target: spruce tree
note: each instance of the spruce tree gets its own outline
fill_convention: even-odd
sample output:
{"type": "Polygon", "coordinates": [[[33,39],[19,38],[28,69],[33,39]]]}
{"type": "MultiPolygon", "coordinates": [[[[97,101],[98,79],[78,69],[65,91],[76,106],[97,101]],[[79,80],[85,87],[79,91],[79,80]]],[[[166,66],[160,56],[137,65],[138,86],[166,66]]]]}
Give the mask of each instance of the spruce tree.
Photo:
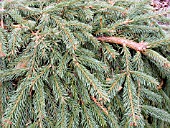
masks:
{"type": "Polygon", "coordinates": [[[0,65],[0,105],[1,127],[8,128],[20,128],[24,127],[33,128],[126,128],[134,127],[139,128],[154,128],[152,127],[166,128],[170,127],[170,47],[170,43],[169,28],[160,26],[160,24],[167,24],[170,20],[165,16],[170,12],[167,10],[156,11],[150,4],[151,0],[0,0],[0,65]]]}

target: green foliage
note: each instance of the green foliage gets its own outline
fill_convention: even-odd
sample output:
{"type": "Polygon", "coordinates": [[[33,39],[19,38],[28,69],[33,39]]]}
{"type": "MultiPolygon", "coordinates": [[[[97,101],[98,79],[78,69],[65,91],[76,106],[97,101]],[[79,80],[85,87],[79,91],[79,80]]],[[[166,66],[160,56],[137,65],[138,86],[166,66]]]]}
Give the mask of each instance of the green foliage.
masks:
{"type": "Polygon", "coordinates": [[[51,128],[55,127],[60,128],[76,128],[80,127],[85,128],[119,128],[123,127],[128,128],[132,127],[143,128],[153,127],[157,126],[161,128],[170,127],[170,111],[168,107],[170,104],[170,88],[168,81],[170,81],[170,67],[169,46],[170,42],[168,33],[157,23],[160,21],[169,21],[165,16],[166,11],[159,12],[155,12],[149,4],[150,0],[139,0],[141,1],[129,0],[94,0],[21,0],[17,1],[11,0],[2,0],[0,4],[1,25],[0,30],[0,76],[1,106],[0,115],[3,117],[1,123],[3,128],[14,127],[43,128],[47,127],[51,128]],[[112,36],[129,39],[138,42],[148,42],[147,50],[142,52],[118,44],[105,42],[100,42],[95,38],[99,36],[112,36]],[[160,84],[162,79],[164,84],[160,84]]]}

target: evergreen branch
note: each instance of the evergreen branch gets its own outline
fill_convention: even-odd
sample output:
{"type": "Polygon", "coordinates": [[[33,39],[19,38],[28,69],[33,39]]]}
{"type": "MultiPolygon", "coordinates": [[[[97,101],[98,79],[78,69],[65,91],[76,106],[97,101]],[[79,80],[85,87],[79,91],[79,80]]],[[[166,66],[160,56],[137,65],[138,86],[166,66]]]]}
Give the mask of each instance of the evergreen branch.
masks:
{"type": "Polygon", "coordinates": [[[119,90],[119,88],[123,83],[125,79],[125,75],[128,74],[126,72],[121,74],[116,74],[111,82],[113,82],[111,85],[111,86],[108,91],[108,94],[112,95],[112,97],[114,97],[117,90],[118,92],[119,90]]]}
{"type": "Polygon", "coordinates": [[[56,103],[58,100],[59,98],[60,100],[64,98],[63,95],[64,94],[63,90],[64,88],[62,84],[57,76],[58,75],[53,75],[55,76],[51,76],[49,81],[52,85],[53,91],[53,93],[55,97],[56,103]]]}
{"type": "Polygon", "coordinates": [[[68,63],[71,59],[71,56],[70,58],[69,54],[67,50],[66,52],[60,60],[58,66],[58,68],[57,72],[62,79],[67,69],[67,65],[68,63]]]}
{"type": "Polygon", "coordinates": [[[152,13],[147,13],[142,15],[138,15],[134,17],[133,18],[134,23],[135,22],[149,19],[155,18],[156,19],[157,18],[158,20],[160,16],[163,16],[170,13],[170,11],[163,11],[159,13],[154,13],[150,14],[152,13]]]}
{"type": "Polygon", "coordinates": [[[69,115],[69,117],[68,128],[77,128],[79,125],[79,119],[80,119],[79,115],[81,111],[81,107],[79,103],[78,105],[78,103],[74,101],[70,101],[69,103],[71,104],[69,105],[71,109],[71,111],[69,115]]]}
{"type": "Polygon", "coordinates": [[[87,24],[82,23],[77,21],[70,21],[66,23],[66,26],[70,27],[70,29],[77,30],[75,29],[81,30],[85,30],[87,32],[92,30],[92,26],[91,26],[87,24]]]}
{"type": "Polygon", "coordinates": [[[26,71],[27,73],[28,69],[5,69],[7,70],[0,71],[0,81],[7,81],[15,79],[20,76],[24,75],[26,71]]]}
{"type": "Polygon", "coordinates": [[[25,21],[23,17],[20,15],[18,10],[17,9],[13,9],[15,10],[9,11],[10,16],[14,19],[12,20],[15,20],[15,22],[21,24],[25,21]]]}
{"type": "Polygon", "coordinates": [[[44,85],[42,81],[42,80],[39,79],[34,85],[35,91],[36,92],[35,95],[36,93],[35,98],[34,105],[35,113],[37,114],[37,118],[38,122],[40,128],[43,128],[44,127],[43,123],[43,119],[46,118],[45,103],[45,98],[44,85]]]}
{"type": "Polygon", "coordinates": [[[36,56],[38,49],[36,47],[33,49],[32,58],[30,61],[31,63],[30,73],[31,75],[33,71],[35,71],[36,57],[36,56]]]}
{"type": "Polygon", "coordinates": [[[170,112],[169,108],[170,104],[170,98],[166,93],[165,91],[161,90],[160,91],[161,96],[162,95],[164,103],[167,105],[166,107],[168,111],[169,112],[170,112]]]}
{"type": "Polygon", "coordinates": [[[2,43],[0,43],[0,58],[7,56],[6,55],[2,50],[2,43]]]}
{"type": "MultiPolygon", "coordinates": [[[[96,2],[97,1],[92,1],[90,2],[86,5],[90,5],[85,8],[88,8],[97,9],[97,12],[95,13],[99,12],[97,13],[104,11],[108,9],[113,11],[120,12],[121,13],[125,11],[125,8],[124,8],[120,6],[111,6],[113,5],[104,1],[96,2]]],[[[106,11],[108,12],[106,13],[112,13],[110,12],[106,11]]]]}
{"type": "Polygon", "coordinates": [[[162,103],[163,97],[162,96],[157,94],[157,93],[154,92],[149,90],[149,89],[142,88],[141,93],[142,91],[142,97],[149,99],[149,100],[157,103],[158,101],[158,103],[162,103]]]}
{"type": "Polygon", "coordinates": [[[79,77],[86,86],[87,84],[88,83],[93,86],[94,90],[98,92],[96,93],[105,100],[108,101],[109,101],[109,99],[106,92],[102,89],[102,84],[93,76],[95,75],[93,75],[82,65],[77,62],[75,64],[75,68],[76,66],[78,70],[77,71],[79,77]]]}
{"type": "MultiPolygon", "coordinates": [[[[135,100],[134,93],[136,92],[133,92],[134,90],[132,86],[133,86],[135,85],[131,85],[130,74],[129,75],[128,73],[127,78],[125,85],[127,89],[126,91],[128,92],[128,98],[130,99],[128,99],[130,103],[130,108],[131,112],[133,126],[137,126],[136,117],[136,113],[137,115],[135,108],[136,107],[138,106],[135,106],[135,100]]],[[[125,106],[125,107],[129,107],[129,106],[125,106]]]]}
{"type": "Polygon", "coordinates": [[[92,51],[91,50],[80,47],[80,48],[76,50],[76,55],[80,56],[85,55],[90,57],[95,58],[95,53],[92,51]]]}
{"type": "Polygon", "coordinates": [[[135,31],[143,31],[141,32],[145,33],[158,32],[159,30],[159,28],[151,26],[141,25],[136,25],[132,24],[134,25],[126,25],[127,28],[132,31],[134,30],[135,31]]]}
{"type": "Polygon", "coordinates": [[[32,88],[34,86],[36,94],[35,97],[34,102],[35,112],[37,115],[37,120],[40,128],[43,128],[44,127],[44,123],[43,123],[46,117],[45,102],[45,97],[44,84],[41,78],[42,78],[43,74],[44,76],[45,74],[51,66],[52,65],[47,65],[49,66],[44,67],[40,73],[40,74],[35,77],[31,82],[30,87],[32,88]]]}
{"type": "Polygon", "coordinates": [[[112,43],[119,44],[125,46],[126,46],[133,49],[134,50],[142,52],[147,50],[146,49],[148,48],[148,43],[144,42],[137,43],[133,41],[119,37],[97,37],[97,38],[99,41],[112,43]]]}
{"type": "Polygon", "coordinates": [[[133,65],[132,66],[134,70],[143,72],[144,70],[144,63],[142,59],[142,55],[138,50],[132,60],[133,65]]]}
{"type": "Polygon", "coordinates": [[[10,34],[10,36],[8,42],[8,49],[12,51],[9,52],[9,55],[16,56],[19,51],[18,49],[21,48],[22,42],[23,44],[21,37],[21,29],[19,28],[15,28],[15,30],[14,28],[10,34]]]}
{"type": "MultiPolygon", "coordinates": [[[[106,32],[112,32],[110,33],[115,32],[116,28],[118,28],[118,26],[121,26],[126,25],[126,27],[130,26],[126,24],[128,24],[133,22],[133,20],[125,19],[127,20],[121,19],[119,21],[118,19],[115,23],[110,25],[106,28],[102,28],[96,32],[96,34],[100,33],[104,32],[102,33],[106,32]],[[107,31],[107,30],[108,30],[109,31],[107,31]]],[[[134,28],[134,25],[133,26],[134,28]]],[[[139,26],[138,25],[138,27],[139,27],[139,26]]]]}
{"type": "MultiPolygon", "coordinates": [[[[90,107],[93,113],[92,113],[96,121],[101,122],[100,125],[100,126],[105,127],[103,126],[107,126],[107,124],[104,114],[106,115],[106,114],[101,112],[101,108],[97,107],[96,108],[96,103],[92,103],[91,105],[90,103],[90,107]]],[[[102,106],[102,103],[98,103],[101,104],[102,106]]],[[[97,100],[97,99],[96,98],[96,100],[97,100]]],[[[101,102],[102,102],[102,101],[101,100],[101,102]]],[[[104,108],[104,105],[103,106],[104,108]]],[[[109,114],[108,113],[108,115],[109,115],[109,114]]]]}
{"type": "Polygon", "coordinates": [[[96,35],[102,34],[105,33],[113,34],[113,36],[116,32],[116,30],[114,28],[110,29],[110,27],[108,28],[102,28],[96,31],[95,34],[96,35]]]}
{"type": "Polygon", "coordinates": [[[35,78],[31,81],[31,86],[33,86],[36,82],[37,84],[37,82],[45,73],[46,72],[47,72],[50,67],[51,69],[51,65],[46,65],[48,66],[45,66],[42,70],[39,75],[37,74],[35,78]]]}
{"type": "Polygon", "coordinates": [[[90,68],[100,71],[102,71],[105,72],[103,71],[107,72],[108,70],[108,69],[107,65],[100,61],[99,61],[96,59],[90,57],[84,56],[80,56],[78,57],[78,61],[80,64],[84,64],[85,66],[89,66],[90,68]]]}
{"type": "Polygon", "coordinates": [[[102,110],[103,110],[103,112],[107,115],[108,115],[108,111],[107,108],[106,108],[98,102],[96,98],[92,96],[90,97],[92,101],[93,100],[98,107],[102,110]]]}
{"type": "Polygon", "coordinates": [[[68,26],[66,25],[67,23],[67,21],[66,21],[60,17],[52,15],[51,18],[54,19],[55,23],[56,21],[56,25],[58,25],[60,30],[62,31],[62,35],[63,41],[66,45],[66,48],[72,53],[74,53],[74,50],[78,49],[77,48],[78,43],[79,43],[72,33],[68,26]]]}
{"type": "Polygon", "coordinates": [[[57,116],[58,112],[57,103],[55,99],[55,96],[54,98],[52,94],[51,96],[51,90],[48,90],[50,89],[45,87],[44,89],[45,91],[45,99],[46,107],[45,105],[46,114],[46,116],[47,114],[46,119],[50,119],[52,121],[53,127],[55,123],[55,120],[57,120],[57,116]]]}
{"type": "Polygon", "coordinates": [[[4,41],[4,37],[1,31],[5,28],[4,27],[4,20],[3,22],[4,18],[3,20],[3,15],[1,15],[0,25],[1,25],[2,30],[0,29],[1,30],[0,32],[1,40],[3,41],[1,42],[0,40],[0,58],[3,57],[7,56],[6,55],[2,50],[2,43],[3,42],[7,42],[5,41],[4,41]]]}
{"type": "Polygon", "coordinates": [[[82,122],[83,126],[87,127],[88,128],[94,128],[94,127],[98,128],[98,126],[94,120],[92,114],[91,110],[88,109],[85,105],[86,104],[82,104],[83,113],[82,114],[82,122]]]}
{"type": "Polygon", "coordinates": [[[109,112],[108,117],[107,115],[108,123],[110,126],[110,127],[115,128],[120,128],[120,127],[118,123],[116,115],[112,112],[109,112]]]}
{"type": "Polygon", "coordinates": [[[36,16],[39,14],[41,14],[41,9],[33,7],[29,7],[28,4],[26,7],[25,2],[24,4],[19,6],[18,9],[22,11],[24,13],[28,15],[30,15],[26,18],[36,16]]]}
{"type": "Polygon", "coordinates": [[[5,30],[1,28],[0,29],[0,58],[3,57],[5,57],[8,52],[7,53],[8,39],[8,35],[6,31],[7,30],[5,30]]]}
{"type": "Polygon", "coordinates": [[[154,107],[146,105],[144,105],[143,104],[142,109],[144,112],[144,113],[149,114],[154,117],[159,119],[170,123],[170,113],[167,112],[161,109],[154,107]]]}
{"type": "Polygon", "coordinates": [[[15,95],[13,95],[10,99],[8,106],[8,107],[5,111],[5,113],[2,121],[3,121],[5,127],[9,127],[10,125],[15,126],[17,125],[15,124],[17,124],[19,120],[18,120],[21,115],[22,117],[22,112],[25,110],[23,110],[26,104],[26,98],[28,93],[27,93],[28,91],[29,83],[26,83],[25,81],[21,83],[20,87],[16,90],[15,95]]]}
{"type": "Polygon", "coordinates": [[[65,104],[64,99],[62,99],[63,101],[61,102],[60,103],[60,107],[59,105],[60,113],[59,111],[58,116],[57,120],[58,120],[55,125],[55,127],[59,127],[64,128],[68,127],[68,119],[67,119],[69,115],[68,115],[67,111],[66,102],[65,104]]]}
{"type": "Polygon", "coordinates": [[[80,0],[70,0],[67,2],[65,1],[57,3],[54,4],[54,3],[44,8],[42,12],[44,13],[48,13],[57,11],[62,8],[72,5],[77,4],[75,3],[80,2],[80,0]]]}
{"type": "Polygon", "coordinates": [[[84,34],[85,38],[87,38],[88,42],[92,43],[93,46],[97,48],[99,48],[97,47],[101,44],[99,44],[97,39],[91,34],[89,32],[83,31],[80,33],[84,34]]]}
{"type": "Polygon", "coordinates": [[[99,122],[104,122],[100,124],[102,125],[101,126],[105,125],[106,121],[105,123],[105,117],[104,119],[103,115],[100,110],[98,110],[101,109],[102,109],[107,119],[107,123],[109,123],[110,127],[119,128],[118,122],[116,117],[112,111],[108,112],[110,111],[102,104],[104,103],[100,103],[95,97],[91,96],[90,95],[91,100],[95,101],[94,102],[98,107],[100,109],[98,109],[94,106],[92,106],[92,111],[97,111],[96,113],[94,112],[94,114],[98,114],[96,116],[97,120],[102,120],[99,122]]]}
{"type": "MultiPolygon", "coordinates": [[[[126,72],[129,73],[130,70],[132,69],[131,64],[131,57],[132,59],[131,54],[129,50],[126,46],[127,45],[123,45],[123,50],[124,52],[123,59],[122,59],[124,63],[125,69],[126,67],[126,72]]],[[[127,74],[127,75],[128,75],[128,74],[127,74]]]]}
{"type": "Polygon", "coordinates": [[[151,87],[156,89],[156,88],[159,84],[159,82],[153,77],[142,72],[136,71],[130,71],[130,72],[135,80],[139,81],[141,84],[146,85],[150,85],[151,87]]]}
{"type": "Polygon", "coordinates": [[[138,127],[142,128],[146,126],[169,127],[170,118],[169,109],[169,76],[170,72],[169,51],[169,42],[168,31],[164,32],[160,24],[169,24],[169,19],[165,17],[169,10],[159,12],[153,11],[149,4],[150,0],[113,0],[27,0],[21,0],[17,1],[13,0],[0,0],[0,92],[0,97],[2,94],[2,101],[0,98],[0,116],[3,116],[3,120],[4,127],[30,127],[44,127],[75,128],[79,127],[88,128],[111,127],[111,128],[128,127],[138,127]],[[159,84],[158,80],[162,80],[161,75],[166,78],[159,84]],[[159,122],[156,118],[164,120],[159,122]],[[153,47],[155,51],[149,50],[153,47]],[[152,121],[150,115],[154,116],[152,121]],[[152,69],[157,66],[156,70],[152,69]],[[148,107],[147,105],[153,105],[148,107]],[[156,50],[160,53],[155,52],[156,50]],[[160,107],[161,109],[155,108],[160,107]]]}
{"type": "Polygon", "coordinates": [[[137,81],[137,87],[138,85],[137,92],[137,100],[138,104],[137,102],[138,106],[138,113],[136,114],[141,115],[141,111],[140,107],[141,101],[140,102],[141,94],[141,85],[139,81],[137,81]]]}
{"type": "Polygon", "coordinates": [[[69,122],[68,128],[71,128],[76,126],[74,123],[74,116],[71,116],[69,122]]]}
{"type": "Polygon", "coordinates": [[[102,45],[106,50],[109,55],[111,55],[112,58],[114,58],[118,55],[120,54],[116,52],[112,47],[112,46],[106,43],[102,43],[104,44],[102,45]]]}
{"type": "Polygon", "coordinates": [[[142,96],[141,91],[142,90],[141,87],[142,89],[141,84],[138,80],[137,82],[138,87],[137,90],[137,106],[138,104],[137,108],[137,112],[138,110],[137,115],[137,124],[138,122],[139,126],[144,127],[145,123],[144,122],[143,115],[141,113],[141,107],[140,107],[142,103],[141,100],[142,102],[142,98],[141,94],[142,96]]]}
{"type": "Polygon", "coordinates": [[[170,44],[170,37],[165,37],[165,38],[158,40],[153,41],[148,43],[149,48],[155,48],[166,45],[170,44]]]}
{"type": "Polygon", "coordinates": [[[143,52],[142,53],[149,58],[150,58],[151,61],[159,68],[165,72],[163,73],[170,74],[170,61],[169,61],[161,55],[155,51],[151,50],[147,49],[149,50],[147,50],[143,52]]]}
{"type": "Polygon", "coordinates": [[[81,97],[80,102],[82,102],[86,104],[91,100],[90,97],[88,90],[86,86],[83,85],[85,84],[81,81],[78,82],[79,87],[78,85],[79,89],[78,87],[78,93],[80,93],[81,97]]]}

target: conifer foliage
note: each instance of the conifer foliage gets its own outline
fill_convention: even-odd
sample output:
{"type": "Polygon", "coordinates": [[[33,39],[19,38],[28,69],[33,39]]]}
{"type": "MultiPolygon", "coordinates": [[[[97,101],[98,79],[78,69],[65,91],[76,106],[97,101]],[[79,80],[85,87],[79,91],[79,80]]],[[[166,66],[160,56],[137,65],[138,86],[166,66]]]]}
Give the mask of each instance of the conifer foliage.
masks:
{"type": "Polygon", "coordinates": [[[166,128],[170,127],[170,97],[170,84],[168,83],[170,74],[170,37],[168,34],[169,29],[163,29],[158,23],[167,23],[170,21],[166,16],[168,10],[155,11],[148,0],[50,0],[2,0],[0,4],[0,84],[1,98],[0,102],[1,126],[5,128],[11,127],[14,128],[26,127],[31,128],[82,128],[122,128],[138,127],[136,128],[153,127],[166,128]]]}

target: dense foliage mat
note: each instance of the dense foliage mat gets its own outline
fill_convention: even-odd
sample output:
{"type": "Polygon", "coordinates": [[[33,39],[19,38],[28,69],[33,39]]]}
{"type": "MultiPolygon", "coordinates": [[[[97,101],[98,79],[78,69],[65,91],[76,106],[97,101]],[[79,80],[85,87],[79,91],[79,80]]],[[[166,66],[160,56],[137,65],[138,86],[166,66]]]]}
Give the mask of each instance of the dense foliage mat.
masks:
{"type": "Polygon", "coordinates": [[[170,61],[170,43],[169,28],[164,29],[159,25],[160,23],[167,24],[170,20],[166,16],[168,10],[155,11],[148,0],[45,0],[2,0],[0,3],[1,28],[0,26],[0,74],[1,108],[0,113],[2,118],[1,125],[5,128],[9,127],[16,128],[24,127],[33,128],[55,128],[99,128],[117,128],[121,127],[126,128],[132,127],[143,128],[155,127],[164,128],[170,127],[170,61]]]}

